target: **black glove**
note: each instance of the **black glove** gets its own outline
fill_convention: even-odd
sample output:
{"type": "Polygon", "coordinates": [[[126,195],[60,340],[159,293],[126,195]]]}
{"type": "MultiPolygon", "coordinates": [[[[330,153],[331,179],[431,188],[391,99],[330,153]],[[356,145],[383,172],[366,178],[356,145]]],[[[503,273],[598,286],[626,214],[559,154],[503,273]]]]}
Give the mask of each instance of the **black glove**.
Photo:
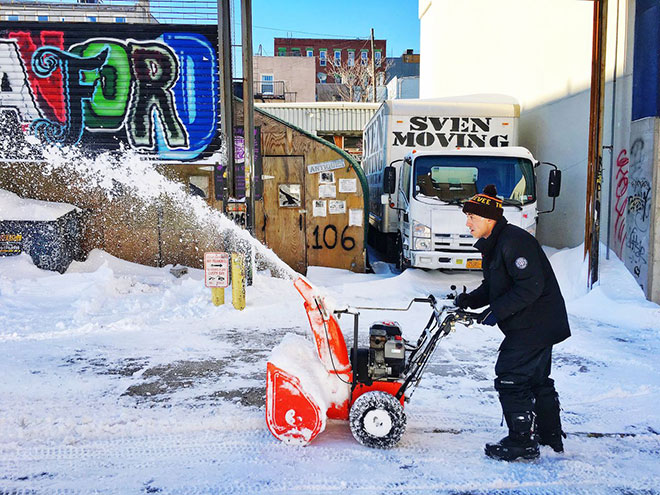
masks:
{"type": "Polygon", "coordinates": [[[455,301],[454,299],[454,304],[461,309],[467,309],[470,305],[470,297],[468,293],[464,292],[462,292],[456,296],[455,301]]]}
{"type": "Polygon", "coordinates": [[[481,313],[479,315],[477,318],[477,323],[490,326],[494,326],[497,322],[497,319],[495,315],[492,311],[490,307],[489,307],[481,313]]]}

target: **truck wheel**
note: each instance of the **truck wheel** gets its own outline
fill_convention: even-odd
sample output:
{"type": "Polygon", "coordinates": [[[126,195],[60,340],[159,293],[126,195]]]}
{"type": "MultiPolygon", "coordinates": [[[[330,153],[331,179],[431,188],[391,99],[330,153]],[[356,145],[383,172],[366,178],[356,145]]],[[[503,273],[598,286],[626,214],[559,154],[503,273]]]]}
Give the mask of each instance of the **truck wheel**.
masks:
{"type": "Polygon", "coordinates": [[[397,236],[396,247],[397,245],[396,252],[396,268],[401,272],[410,267],[410,262],[404,257],[403,250],[403,246],[401,236],[397,236]]]}
{"type": "Polygon", "coordinates": [[[406,424],[406,417],[400,401],[390,394],[382,391],[372,391],[359,396],[351,407],[349,416],[351,432],[356,440],[361,444],[368,447],[386,449],[395,446],[401,438],[405,430],[406,424]]]}

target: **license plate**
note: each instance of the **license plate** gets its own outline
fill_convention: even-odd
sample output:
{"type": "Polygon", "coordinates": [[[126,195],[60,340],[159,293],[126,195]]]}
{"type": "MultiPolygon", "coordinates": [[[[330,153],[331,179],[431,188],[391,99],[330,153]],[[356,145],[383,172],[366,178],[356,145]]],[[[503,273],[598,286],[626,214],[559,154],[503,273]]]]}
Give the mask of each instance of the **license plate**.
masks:
{"type": "Polygon", "coordinates": [[[482,267],[482,260],[480,259],[476,259],[474,260],[468,260],[466,264],[466,268],[469,269],[481,269],[482,267]]]}

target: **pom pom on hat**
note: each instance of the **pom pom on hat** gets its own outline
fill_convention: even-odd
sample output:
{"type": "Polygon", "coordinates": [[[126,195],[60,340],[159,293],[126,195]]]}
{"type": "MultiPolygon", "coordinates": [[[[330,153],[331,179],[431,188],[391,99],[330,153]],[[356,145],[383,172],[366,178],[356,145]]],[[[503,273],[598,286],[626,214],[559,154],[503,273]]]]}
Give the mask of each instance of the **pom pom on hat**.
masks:
{"type": "Polygon", "coordinates": [[[493,198],[497,198],[497,190],[495,185],[494,184],[490,184],[485,186],[483,190],[483,194],[489,196],[493,198]]]}

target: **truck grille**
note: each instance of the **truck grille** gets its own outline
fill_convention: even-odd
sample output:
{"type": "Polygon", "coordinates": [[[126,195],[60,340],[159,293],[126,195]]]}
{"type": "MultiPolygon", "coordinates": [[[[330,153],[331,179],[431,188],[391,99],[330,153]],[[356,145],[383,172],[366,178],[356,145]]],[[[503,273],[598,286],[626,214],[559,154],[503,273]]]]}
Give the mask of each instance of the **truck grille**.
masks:
{"type": "Polygon", "coordinates": [[[464,252],[477,252],[473,244],[477,241],[471,235],[459,234],[441,234],[434,234],[434,250],[437,251],[464,252]]]}

